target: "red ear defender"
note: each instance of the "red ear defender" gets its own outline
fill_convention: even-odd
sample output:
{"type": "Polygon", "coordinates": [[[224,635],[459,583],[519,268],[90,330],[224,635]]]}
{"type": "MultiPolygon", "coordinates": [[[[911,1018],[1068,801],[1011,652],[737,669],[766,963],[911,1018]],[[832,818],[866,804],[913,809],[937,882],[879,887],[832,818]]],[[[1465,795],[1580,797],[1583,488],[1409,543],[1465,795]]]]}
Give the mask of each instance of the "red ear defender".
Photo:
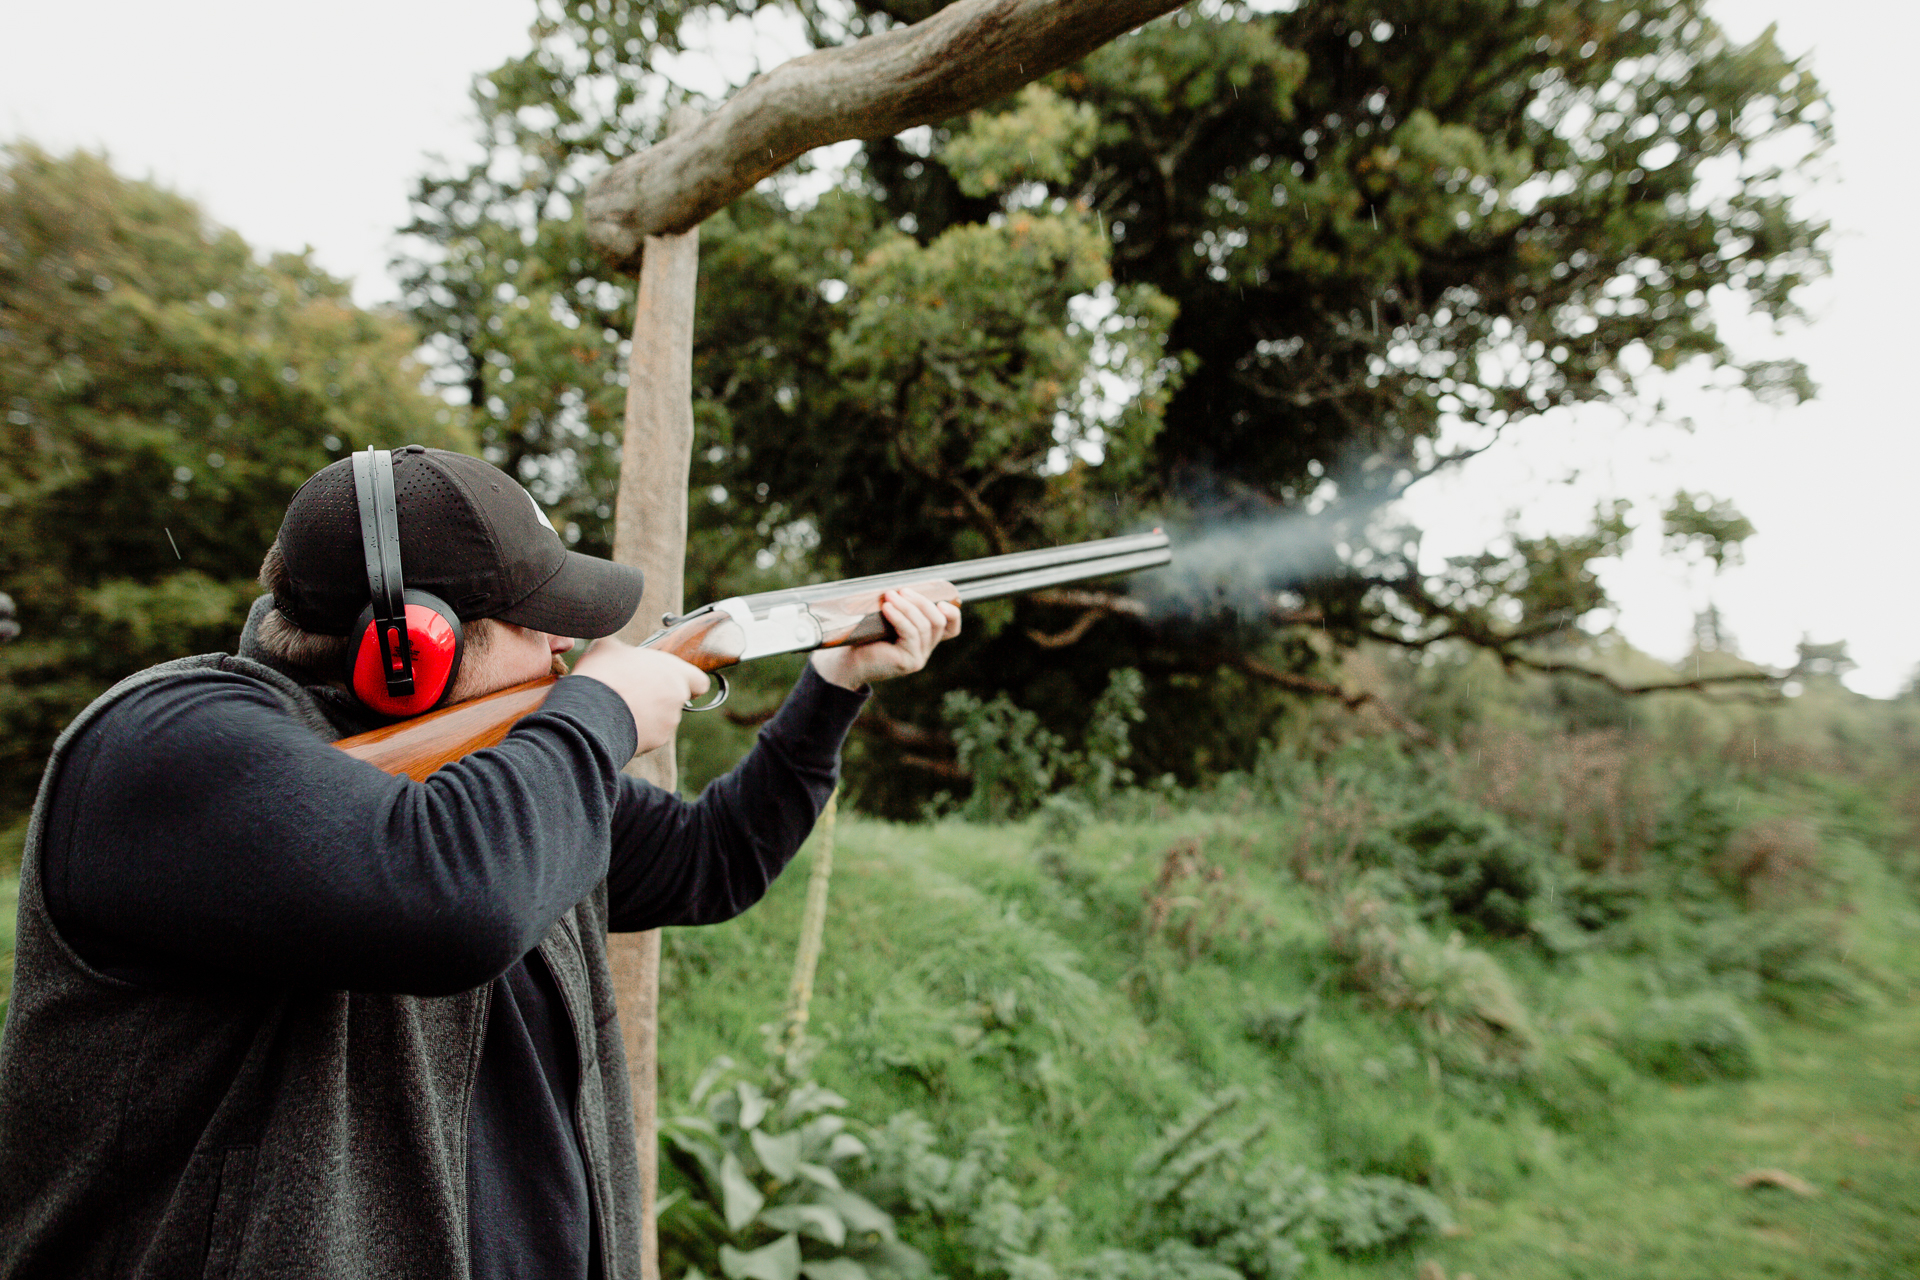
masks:
{"type": "Polygon", "coordinates": [[[453,684],[464,646],[461,623],[450,607],[431,593],[409,589],[404,591],[405,634],[391,627],[385,648],[398,668],[407,654],[411,660],[413,693],[402,697],[390,694],[372,607],[364,609],[353,630],[349,664],[353,693],[364,703],[387,716],[408,717],[434,709],[444,701],[453,684]]]}

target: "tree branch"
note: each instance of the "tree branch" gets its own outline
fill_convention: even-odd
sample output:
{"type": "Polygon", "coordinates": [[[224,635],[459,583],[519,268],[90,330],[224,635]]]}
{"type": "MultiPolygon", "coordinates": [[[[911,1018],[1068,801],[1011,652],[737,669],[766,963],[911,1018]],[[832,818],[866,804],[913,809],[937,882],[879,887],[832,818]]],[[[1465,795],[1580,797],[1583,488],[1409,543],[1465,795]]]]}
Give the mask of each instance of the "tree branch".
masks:
{"type": "Polygon", "coordinates": [[[1132,597],[1104,591],[1072,588],[1047,588],[1029,593],[1029,598],[1036,603],[1122,614],[1137,618],[1145,618],[1147,611],[1146,604],[1132,597]]]}
{"type": "Polygon", "coordinates": [[[839,141],[882,137],[960,115],[1076,60],[1143,23],[1181,6],[1179,0],[957,0],[924,21],[789,61],[759,76],[696,126],[616,163],[592,182],[584,200],[590,243],[620,270],[636,273],[645,236],[687,231],[811,148],[839,141]]]}
{"type": "Polygon", "coordinates": [[[1626,684],[1600,671],[1576,664],[1556,663],[1550,660],[1535,658],[1520,652],[1500,650],[1497,654],[1503,662],[1550,674],[1574,674],[1597,682],[1622,696],[1634,696],[1667,691],[1704,691],[1715,686],[1749,684],[1767,684],[1777,686],[1787,678],[1765,670],[1723,673],[1710,676],[1697,676],[1691,680],[1667,681],[1635,685],[1626,684]]]}
{"type": "Polygon", "coordinates": [[[1234,655],[1229,660],[1230,664],[1260,679],[1297,692],[1336,699],[1351,711],[1358,711],[1361,707],[1371,705],[1398,731],[1425,745],[1435,745],[1437,740],[1431,732],[1408,718],[1395,707],[1370,691],[1350,691],[1332,682],[1284,671],[1249,655],[1234,655]]]}
{"type": "Polygon", "coordinates": [[[1109,615],[1109,610],[1101,607],[1096,607],[1085,610],[1076,621],[1063,631],[1056,633],[1045,633],[1031,629],[1026,630],[1027,637],[1038,646],[1050,649],[1066,647],[1078,642],[1097,621],[1109,615]]]}
{"type": "Polygon", "coordinates": [[[1598,670],[1576,663],[1562,662],[1530,655],[1515,647],[1524,637],[1500,637],[1488,632],[1464,628],[1455,620],[1450,628],[1425,637],[1405,637],[1370,627],[1362,633],[1369,639],[1405,649],[1420,651],[1444,640],[1461,640],[1491,652],[1506,666],[1517,666],[1546,674],[1570,674],[1594,681],[1623,696],[1638,696],[1657,692],[1688,691],[1704,692],[1715,686],[1760,684],[1778,686],[1791,676],[1763,670],[1722,673],[1711,676],[1697,676],[1690,680],[1661,681],[1643,684],[1628,684],[1598,670]]]}

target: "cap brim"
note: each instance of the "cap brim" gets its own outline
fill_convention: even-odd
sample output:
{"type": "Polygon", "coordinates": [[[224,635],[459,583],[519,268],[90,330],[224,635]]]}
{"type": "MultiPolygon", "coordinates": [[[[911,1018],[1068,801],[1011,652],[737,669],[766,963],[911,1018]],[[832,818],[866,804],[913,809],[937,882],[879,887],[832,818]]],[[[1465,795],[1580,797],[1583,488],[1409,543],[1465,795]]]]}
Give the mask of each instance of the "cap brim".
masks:
{"type": "Polygon", "coordinates": [[[559,569],[525,598],[495,615],[503,620],[543,632],[578,638],[595,638],[615,634],[632,619],[642,599],[645,575],[639,568],[569,551],[559,569]]]}

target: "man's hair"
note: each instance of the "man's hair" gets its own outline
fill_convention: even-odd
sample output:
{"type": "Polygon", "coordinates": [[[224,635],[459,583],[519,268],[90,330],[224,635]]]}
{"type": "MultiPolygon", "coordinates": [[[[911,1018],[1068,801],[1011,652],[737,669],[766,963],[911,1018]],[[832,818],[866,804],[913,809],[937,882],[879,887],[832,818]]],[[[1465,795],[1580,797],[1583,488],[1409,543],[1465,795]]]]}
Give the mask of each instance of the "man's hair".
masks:
{"type": "MultiPolygon", "coordinates": [[[[276,607],[262,615],[254,636],[260,647],[282,663],[312,671],[329,679],[343,679],[352,637],[317,634],[298,627],[276,607]]],[[[284,593],[291,580],[277,538],[267,551],[259,575],[259,583],[270,595],[284,593]]],[[[462,664],[482,656],[490,646],[495,633],[494,625],[478,625],[488,620],[462,620],[462,664]]]]}

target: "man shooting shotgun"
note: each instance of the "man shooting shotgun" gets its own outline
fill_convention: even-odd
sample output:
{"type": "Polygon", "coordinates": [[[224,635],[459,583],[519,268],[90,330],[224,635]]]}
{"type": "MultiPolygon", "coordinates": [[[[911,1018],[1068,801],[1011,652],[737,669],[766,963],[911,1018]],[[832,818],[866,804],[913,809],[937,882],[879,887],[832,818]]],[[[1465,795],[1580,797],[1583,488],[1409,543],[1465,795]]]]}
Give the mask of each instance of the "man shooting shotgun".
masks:
{"type": "Polygon", "coordinates": [[[983,582],[958,565],[911,575],[942,599],[900,581],[870,579],[729,601],[679,620],[641,647],[610,640],[642,603],[639,571],[568,551],[524,489],[495,467],[461,455],[411,446],[336,462],[308,480],[290,502],[238,652],[168,662],[124,680],[75,718],[50,756],[23,849],[14,987],[0,1058],[0,1274],[9,1277],[629,1277],[639,1275],[639,1168],[606,946],[607,931],[724,921],[756,902],[805,838],[837,777],[839,747],[872,682],[914,672],[961,625],[956,600],[1033,587],[1071,562],[983,582]],[[685,705],[731,662],[794,648],[815,650],[793,691],[742,762],[690,803],[622,773],[628,759],[670,741],[685,705]],[[376,768],[338,745],[392,743],[479,709],[487,732],[430,760],[376,768]],[[564,678],[548,678],[575,635],[599,637],[564,678]],[[501,716],[501,691],[531,687],[539,696],[501,716]]]}

